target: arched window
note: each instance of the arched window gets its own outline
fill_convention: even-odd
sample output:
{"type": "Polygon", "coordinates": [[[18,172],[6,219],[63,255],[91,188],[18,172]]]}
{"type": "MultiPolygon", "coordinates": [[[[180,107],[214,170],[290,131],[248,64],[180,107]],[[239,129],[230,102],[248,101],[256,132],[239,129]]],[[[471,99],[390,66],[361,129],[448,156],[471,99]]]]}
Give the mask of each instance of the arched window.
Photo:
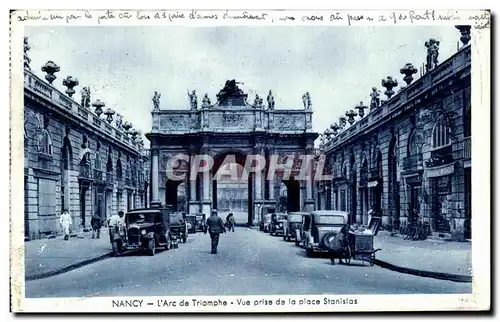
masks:
{"type": "Polygon", "coordinates": [[[411,156],[418,155],[422,153],[421,148],[422,150],[422,136],[420,132],[414,130],[411,134],[409,138],[408,149],[408,155],[411,156]]]}
{"type": "Polygon", "coordinates": [[[121,180],[123,176],[121,160],[119,160],[118,159],[116,168],[117,173],[117,177],[120,181],[121,180]]]}
{"type": "Polygon", "coordinates": [[[450,145],[451,143],[451,130],[447,125],[440,123],[434,126],[432,133],[432,144],[433,148],[438,148],[450,145]]]}
{"type": "Polygon", "coordinates": [[[40,137],[39,152],[44,154],[51,155],[52,155],[52,142],[51,137],[47,129],[42,129],[41,132],[40,137]]]}

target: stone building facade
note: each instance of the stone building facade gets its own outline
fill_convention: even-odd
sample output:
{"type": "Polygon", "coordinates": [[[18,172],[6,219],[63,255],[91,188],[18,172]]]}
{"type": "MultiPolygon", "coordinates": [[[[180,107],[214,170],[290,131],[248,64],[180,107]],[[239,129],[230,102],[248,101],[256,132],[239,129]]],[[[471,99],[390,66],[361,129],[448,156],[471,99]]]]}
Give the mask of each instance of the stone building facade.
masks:
{"type": "MultiPolygon", "coordinates": [[[[471,51],[467,38],[462,37],[463,46],[453,56],[438,64],[436,57],[439,43],[431,38],[426,44],[428,51],[427,63],[420,78],[414,81],[412,75],[418,71],[409,63],[401,69],[406,84],[395,91],[398,83],[390,77],[382,81],[387,99],[382,101],[376,88],[372,89],[370,108],[361,103],[355,107],[359,112],[349,111],[321,135],[321,148],[326,155],[333,177],[333,181],[317,183],[317,208],[349,211],[351,223],[367,224],[369,220],[368,211],[372,209],[382,216],[382,225],[390,229],[398,229],[411,222],[428,222],[433,233],[458,240],[470,238],[471,230],[471,51]]],[[[463,29],[467,33],[467,27],[457,26],[463,29]]]]}
{"type": "Polygon", "coordinates": [[[141,152],[142,148],[141,133],[133,129],[129,122],[122,123],[120,115],[113,120],[113,109],[102,110],[106,106],[100,100],[96,100],[91,105],[89,88],[83,88],[81,104],[74,100],[74,87],[78,86],[78,80],[71,77],[62,80],[64,86],[69,88],[63,93],[51,85],[56,79],[55,73],[61,69],[53,62],[48,62],[41,69],[47,73],[44,80],[34,74],[31,70],[26,52],[30,48],[25,38],[24,109],[24,165],[25,219],[25,238],[34,239],[59,233],[58,218],[64,209],[68,210],[73,220],[73,230],[90,227],[90,221],[93,214],[97,213],[105,223],[107,218],[118,211],[144,206],[146,183],[144,172],[144,156],[141,152]]]}

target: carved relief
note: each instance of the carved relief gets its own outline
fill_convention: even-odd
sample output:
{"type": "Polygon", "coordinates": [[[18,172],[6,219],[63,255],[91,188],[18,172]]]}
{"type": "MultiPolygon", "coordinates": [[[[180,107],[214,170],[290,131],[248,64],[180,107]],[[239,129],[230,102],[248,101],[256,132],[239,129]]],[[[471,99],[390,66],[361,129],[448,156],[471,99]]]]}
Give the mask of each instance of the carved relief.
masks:
{"type": "Polygon", "coordinates": [[[182,129],[187,129],[189,128],[188,123],[188,115],[165,115],[160,118],[159,124],[160,122],[159,126],[161,130],[182,129]]]}
{"type": "Polygon", "coordinates": [[[276,115],[275,124],[277,129],[286,130],[302,130],[304,129],[303,122],[303,115],[276,115]]]}

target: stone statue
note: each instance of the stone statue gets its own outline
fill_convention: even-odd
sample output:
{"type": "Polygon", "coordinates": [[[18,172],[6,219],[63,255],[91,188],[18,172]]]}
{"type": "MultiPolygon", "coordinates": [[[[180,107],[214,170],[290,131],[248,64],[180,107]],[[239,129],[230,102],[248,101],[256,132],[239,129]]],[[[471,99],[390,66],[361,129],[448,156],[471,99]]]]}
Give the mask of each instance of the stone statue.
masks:
{"type": "Polygon", "coordinates": [[[310,93],[308,92],[306,92],[302,97],[304,107],[306,110],[311,109],[312,103],[311,105],[311,100],[310,93]]]}
{"type": "Polygon", "coordinates": [[[83,87],[82,91],[81,92],[81,105],[84,107],[90,107],[90,103],[91,95],[90,87],[83,87]]]}
{"type": "Polygon", "coordinates": [[[187,93],[189,97],[190,101],[191,108],[192,110],[196,110],[198,106],[197,101],[196,91],[194,89],[191,94],[188,89],[187,93]]]}
{"type": "Polygon", "coordinates": [[[28,52],[31,48],[28,43],[28,37],[24,37],[24,68],[29,70],[31,69],[29,65],[31,61],[30,57],[28,56],[28,52]]]}
{"type": "Polygon", "coordinates": [[[118,129],[122,129],[123,119],[123,115],[119,114],[118,114],[116,116],[115,124],[118,129]]]}
{"type": "Polygon", "coordinates": [[[154,109],[154,110],[158,110],[159,109],[161,94],[159,94],[156,90],[154,93],[154,96],[152,100],[153,101],[154,109]]]}
{"type": "Polygon", "coordinates": [[[256,94],[253,106],[257,108],[262,108],[263,106],[263,99],[257,94],[256,94]]]}
{"type": "Polygon", "coordinates": [[[270,89],[267,97],[268,107],[269,110],[274,110],[275,102],[274,97],[271,90],[270,89]]]}
{"type": "Polygon", "coordinates": [[[371,100],[370,104],[370,108],[373,110],[379,107],[380,105],[380,92],[375,86],[374,88],[373,86],[372,91],[370,94],[371,100]]]}
{"type": "Polygon", "coordinates": [[[201,105],[202,109],[210,108],[209,107],[211,106],[211,102],[209,96],[208,98],[208,94],[205,94],[202,101],[202,107],[201,105]]]}
{"type": "Polygon", "coordinates": [[[427,54],[426,71],[429,71],[437,66],[438,62],[438,56],[439,46],[440,42],[437,40],[432,38],[425,42],[425,46],[427,47],[427,54]]]}

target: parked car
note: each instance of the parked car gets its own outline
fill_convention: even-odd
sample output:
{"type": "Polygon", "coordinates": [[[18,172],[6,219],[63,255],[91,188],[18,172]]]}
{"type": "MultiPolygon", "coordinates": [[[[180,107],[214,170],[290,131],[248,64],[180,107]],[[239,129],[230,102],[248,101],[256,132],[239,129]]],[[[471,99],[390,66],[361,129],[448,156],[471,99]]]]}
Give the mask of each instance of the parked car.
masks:
{"type": "Polygon", "coordinates": [[[284,223],[287,219],[287,214],[283,213],[278,213],[276,214],[272,214],[271,217],[270,231],[270,235],[276,235],[274,236],[282,235],[284,232],[284,223]]]}
{"type": "Polygon", "coordinates": [[[315,252],[327,252],[328,250],[325,246],[325,242],[324,237],[330,233],[338,233],[344,226],[348,224],[348,213],[343,211],[320,210],[314,211],[309,215],[304,217],[303,228],[302,243],[307,255],[310,256],[315,252]]]}
{"type": "Polygon", "coordinates": [[[172,212],[170,215],[170,228],[172,235],[178,242],[180,239],[183,243],[187,243],[188,233],[186,217],[186,213],[176,212],[172,212]]]}
{"type": "Polygon", "coordinates": [[[192,234],[196,233],[196,215],[192,214],[188,214],[186,215],[187,227],[188,233],[192,233],[192,234]]]}
{"type": "Polygon", "coordinates": [[[302,219],[303,215],[307,215],[309,213],[301,212],[292,212],[288,214],[287,219],[284,223],[284,225],[283,240],[288,241],[295,240],[295,245],[296,243],[297,247],[300,240],[300,232],[302,224],[302,219]],[[299,236],[299,238],[296,237],[299,236]]]}
{"type": "Polygon", "coordinates": [[[156,247],[162,247],[166,250],[171,249],[173,240],[170,228],[170,215],[174,209],[167,207],[161,207],[137,209],[129,211],[125,215],[125,226],[122,226],[117,235],[113,240],[112,245],[115,255],[126,250],[132,250],[147,251],[149,255],[154,256],[156,252],[156,247]]]}
{"type": "Polygon", "coordinates": [[[207,230],[206,223],[206,215],[202,213],[197,213],[196,216],[196,230],[199,231],[204,232],[207,230]]]}
{"type": "Polygon", "coordinates": [[[259,227],[260,231],[268,232],[269,230],[267,229],[270,223],[270,218],[271,218],[270,214],[277,212],[276,211],[275,207],[271,206],[264,206],[260,209],[259,218],[259,227]]]}

